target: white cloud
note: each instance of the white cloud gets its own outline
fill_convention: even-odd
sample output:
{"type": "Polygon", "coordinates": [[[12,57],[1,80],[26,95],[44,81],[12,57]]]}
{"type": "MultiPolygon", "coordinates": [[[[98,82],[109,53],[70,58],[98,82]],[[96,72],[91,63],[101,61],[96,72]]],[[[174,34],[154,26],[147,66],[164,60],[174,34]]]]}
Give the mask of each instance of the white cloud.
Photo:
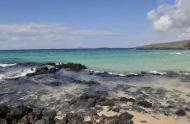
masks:
{"type": "Polygon", "coordinates": [[[171,28],[172,24],[170,17],[166,15],[167,16],[163,16],[159,18],[161,19],[154,21],[153,25],[154,29],[156,29],[158,31],[167,31],[171,28]]]}
{"type": "Polygon", "coordinates": [[[70,27],[63,24],[35,23],[16,23],[14,24],[0,24],[0,49],[13,49],[34,48],[69,48],[67,47],[71,48],[80,46],[85,45],[89,45],[86,47],[97,47],[101,45],[102,44],[107,44],[114,39],[121,39],[120,37],[124,38],[124,40],[127,36],[124,32],[124,34],[120,33],[105,31],[94,30],[77,28],[70,27]],[[103,43],[101,42],[105,41],[108,43],[103,43]]]}
{"type": "Polygon", "coordinates": [[[50,41],[59,40],[64,40],[64,35],[68,33],[67,32],[71,30],[71,29],[67,27],[62,24],[44,24],[30,23],[28,23],[23,24],[0,24],[0,37],[2,41],[2,39],[13,40],[27,40],[31,41],[38,40],[52,40],[50,41]]]}
{"type": "Polygon", "coordinates": [[[149,19],[152,23],[153,25],[153,29],[157,31],[163,32],[178,31],[182,31],[182,34],[187,33],[189,32],[187,31],[190,27],[190,0],[175,0],[175,3],[172,5],[167,4],[163,4],[159,6],[155,9],[150,11],[147,15],[149,19]]]}

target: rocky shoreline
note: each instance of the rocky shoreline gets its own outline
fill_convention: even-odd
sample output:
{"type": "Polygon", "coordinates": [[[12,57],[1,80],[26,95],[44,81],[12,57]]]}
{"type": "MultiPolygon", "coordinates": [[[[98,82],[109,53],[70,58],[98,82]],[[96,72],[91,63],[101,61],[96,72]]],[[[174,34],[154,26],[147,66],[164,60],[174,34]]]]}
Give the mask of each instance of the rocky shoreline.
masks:
{"type": "MultiPolygon", "coordinates": [[[[165,118],[173,118],[173,120],[183,118],[183,124],[190,123],[190,100],[188,100],[190,96],[190,92],[185,93],[176,89],[177,90],[169,90],[163,87],[157,87],[133,85],[134,84],[116,82],[119,78],[114,76],[113,77],[107,73],[97,74],[99,77],[98,81],[94,73],[89,72],[87,76],[84,70],[88,68],[84,65],[72,63],[62,64],[49,63],[47,64],[41,65],[36,68],[35,72],[27,74],[25,77],[17,78],[2,82],[1,87],[3,93],[0,94],[1,98],[0,107],[0,124],[137,124],[143,123],[150,124],[153,119],[146,118],[138,120],[140,114],[145,115],[149,115],[159,123],[161,121],[160,114],[165,118]],[[11,88],[7,90],[14,91],[16,88],[16,92],[11,93],[7,91],[3,92],[3,87],[11,88]],[[71,85],[77,87],[72,90],[66,87],[71,85]],[[19,88],[24,85],[23,89],[27,89],[26,91],[19,88]],[[19,87],[12,87],[13,83],[19,87]],[[29,88],[34,85],[34,90],[29,88]],[[78,92],[78,88],[77,85],[82,91],[78,92]],[[72,96],[72,92],[76,92],[76,94],[72,96]],[[30,91],[37,90],[34,92],[28,92],[30,91]],[[112,77],[107,79],[104,77],[112,77]],[[9,101],[6,97],[10,97],[9,101]],[[21,92],[19,94],[13,94],[21,92]],[[15,104],[18,100],[18,104],[15,104]]],[[[137,75],[133,75],[126,77],[128,82],[131,80],[136,80],[137,75]]],[[[142,73],[141,77],[147,74],[146,73],[142,73]]],[[[139,79],[144,80],[144,77],[139,79]]]]}

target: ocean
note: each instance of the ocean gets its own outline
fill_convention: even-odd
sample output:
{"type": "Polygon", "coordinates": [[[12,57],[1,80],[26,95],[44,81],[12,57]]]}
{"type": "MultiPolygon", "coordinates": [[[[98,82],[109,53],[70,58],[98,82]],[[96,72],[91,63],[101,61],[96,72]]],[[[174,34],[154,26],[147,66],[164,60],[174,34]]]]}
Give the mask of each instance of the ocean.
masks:
{"type": "Polygon", "coordinates": [[[29,62],[36,62],[40,63],[47,62],[55,62],[59,63],[68,62],[80,63],[85,65],[89,68],[95,70],[103,71],[107,71],[123,73],[135,72],[144,71],[190,71],[190,51],[186,50],[143,50],[127,49],[111,48],[109,49],[60,49],[38,50],[8,50],[0,51],[0,66],[6,66],[3,64],[11,64],[29,62]]]}

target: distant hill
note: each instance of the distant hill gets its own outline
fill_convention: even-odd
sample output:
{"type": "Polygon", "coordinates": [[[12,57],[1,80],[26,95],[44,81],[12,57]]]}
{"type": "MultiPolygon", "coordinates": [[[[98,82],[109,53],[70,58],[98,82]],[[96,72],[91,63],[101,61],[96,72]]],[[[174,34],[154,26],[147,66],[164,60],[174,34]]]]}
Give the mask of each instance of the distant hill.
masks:
{"type": "Polygon", "coordinates": [[[143,46],[135,47],[138,49],[190,49],[190,40],[185,40],[183,41],[170,42],[164,43],[152,44],[143,46]]]}

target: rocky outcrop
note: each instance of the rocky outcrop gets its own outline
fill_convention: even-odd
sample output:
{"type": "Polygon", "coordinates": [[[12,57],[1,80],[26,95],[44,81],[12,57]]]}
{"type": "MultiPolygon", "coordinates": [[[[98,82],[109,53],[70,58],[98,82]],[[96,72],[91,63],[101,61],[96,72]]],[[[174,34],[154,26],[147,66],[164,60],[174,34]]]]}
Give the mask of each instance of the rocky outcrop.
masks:
{"type": "Polygon", "coordinates": [[[14,108],[9,108],[6,106],[1,106],[0,109],[0,113],[5,115],[2,116],[2,114],[0,118],[0,123],[3,124],[55,124],[55,117],[56,113],[54,112],[43,112],[43,109],[39,108],[35,108],[35,109],[25,106],[21,105],[14,108]]]}
{"type": "Polygon", "coordinates": [[[50,63],[50,64],[43,65],[40,67],[36,68],[36,71],[34,73],[30,73],[25,76],[29,77],[37,75],[46,74],[55,73],[62,69],[66,69],[72,71],[80,71],[84,69],[87,69],[87,67],[81,64],[74,63],[58,64],[58,65],[50,63]]]}
{"type": "Polygon", "coordinates": [[[63,68],[68,69],[74,71],[80,71],[84,69],[87,69],[87,67],[81,64],[75,63],[69,63],[65,64],[60,64],[55,66],[56,68],[61,69],[63,68]]]}

